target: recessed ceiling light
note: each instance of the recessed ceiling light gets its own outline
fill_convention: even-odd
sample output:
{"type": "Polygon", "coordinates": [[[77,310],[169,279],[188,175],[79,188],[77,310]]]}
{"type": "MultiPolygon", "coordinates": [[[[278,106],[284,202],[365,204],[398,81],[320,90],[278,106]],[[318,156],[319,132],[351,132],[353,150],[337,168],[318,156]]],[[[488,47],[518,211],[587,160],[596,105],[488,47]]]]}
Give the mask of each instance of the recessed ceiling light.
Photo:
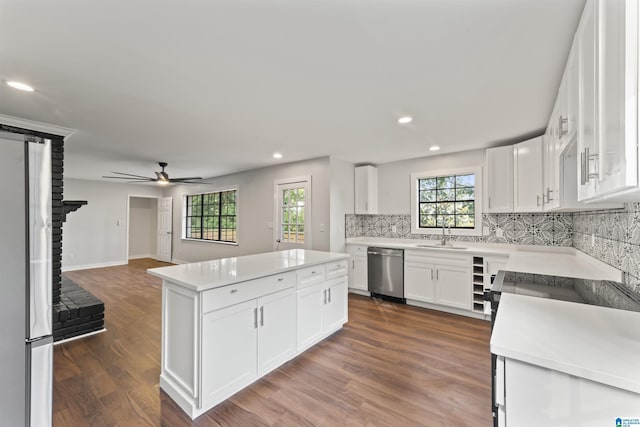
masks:
{"type": "Polygon", "coordinates": [[[411,116],[403,116],[399,118],[398,119],[398,123],[401,124],[407,124],[413,121],[411,116]]]}
{"type": "Polygon", "coordinates": [[[26,84],[19,82],[11,81],[7,81],[6,84],[11,87],[22,91],[33,92],[34,88],[26,84]]]}
{"type": "Polygon", "coordinates": [[[430,149],[428,150],[432,151],[436,151],[440,150],[440,147],[436,145],[434,145],[428,148],[430,149]]]}
{"type": "Polygon", "coordinates": [[[280,153],[277,152],[273,154],[273,158],[278,159],[280,159],[284,156],[280,153]]]}

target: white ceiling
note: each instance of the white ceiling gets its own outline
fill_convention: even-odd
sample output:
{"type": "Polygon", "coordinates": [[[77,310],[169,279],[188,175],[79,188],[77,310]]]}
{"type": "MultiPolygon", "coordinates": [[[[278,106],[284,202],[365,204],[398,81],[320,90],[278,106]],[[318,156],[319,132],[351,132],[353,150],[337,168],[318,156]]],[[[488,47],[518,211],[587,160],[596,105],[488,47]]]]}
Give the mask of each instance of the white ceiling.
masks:
{"type": "Polygon", "coordinates": [[[21,80],[34,86],[37,92],[25,94],[0,83],[0,113],[77,129],[66,143],[65,176],[95,180],[112,170],[152,176],[157,161],[167,161],[170,176],[195,175],[210,177],[285,162],[330,155],[356,163],[378,163],[429,155],[428,146],[438,144],[444,153],[498,145],[542,133],[549,116],[584,0],[172,0],[113,0],[106,2],[79,0],[0,0],[0,80],[21,80]],[[400,127],[395,120],[402,114],[413,115],[414,123],[400,127]],[[271,158],[274,150],[284,153],[282,161],[271,158]]]}

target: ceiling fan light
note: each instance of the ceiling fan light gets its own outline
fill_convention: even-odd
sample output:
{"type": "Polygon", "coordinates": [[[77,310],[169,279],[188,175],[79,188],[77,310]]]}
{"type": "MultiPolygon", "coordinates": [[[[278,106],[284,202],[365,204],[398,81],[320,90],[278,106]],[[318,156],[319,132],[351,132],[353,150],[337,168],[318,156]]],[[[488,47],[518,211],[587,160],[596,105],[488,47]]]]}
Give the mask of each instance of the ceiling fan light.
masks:
{"type": "Polygon", "coordinates": [[[22,90],[20,91],[33,92],[34,88],[24,83],[19,82],[15,81],[7,81],[6,84],[11,87],[15,89],[22,90]]]}

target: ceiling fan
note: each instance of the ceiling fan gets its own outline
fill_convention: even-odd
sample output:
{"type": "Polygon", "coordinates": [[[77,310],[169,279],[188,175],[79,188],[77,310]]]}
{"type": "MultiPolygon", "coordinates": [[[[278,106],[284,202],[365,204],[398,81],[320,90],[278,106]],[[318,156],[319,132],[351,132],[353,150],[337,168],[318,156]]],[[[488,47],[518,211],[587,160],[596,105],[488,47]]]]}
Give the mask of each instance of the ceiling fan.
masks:
{"type": "Polygon", "coordinates": [[[177,183],[186,184],[194,184],[198,182],[192,182],[203,178],[199,177],[192,177],[170,178],[165,169],[168,165],[166,162],[158,162],[158,163],[162,170],[159,172],[155,172],[156,176],[155,178],[119,172],[111,172],[120,176],[103,176],[103,178],[129,180],[128,183],[151,182],[157,182],[161,184],[177,183]]]}

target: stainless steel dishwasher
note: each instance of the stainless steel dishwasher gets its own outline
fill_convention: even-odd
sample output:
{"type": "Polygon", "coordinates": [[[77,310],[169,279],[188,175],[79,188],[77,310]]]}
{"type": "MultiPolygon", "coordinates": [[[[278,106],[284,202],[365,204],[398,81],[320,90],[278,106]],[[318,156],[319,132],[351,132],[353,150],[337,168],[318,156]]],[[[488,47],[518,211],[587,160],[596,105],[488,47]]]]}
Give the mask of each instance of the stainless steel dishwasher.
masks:
{"type": "Polygon", "coordinates": [[[404,295],[404,272],[403,265],[404,251],[400,249],[396,249],[375,247],[369,247],[367,253],[368,290],[375,296],[391,297],[394,301],[405,302],[404,295]]]}

